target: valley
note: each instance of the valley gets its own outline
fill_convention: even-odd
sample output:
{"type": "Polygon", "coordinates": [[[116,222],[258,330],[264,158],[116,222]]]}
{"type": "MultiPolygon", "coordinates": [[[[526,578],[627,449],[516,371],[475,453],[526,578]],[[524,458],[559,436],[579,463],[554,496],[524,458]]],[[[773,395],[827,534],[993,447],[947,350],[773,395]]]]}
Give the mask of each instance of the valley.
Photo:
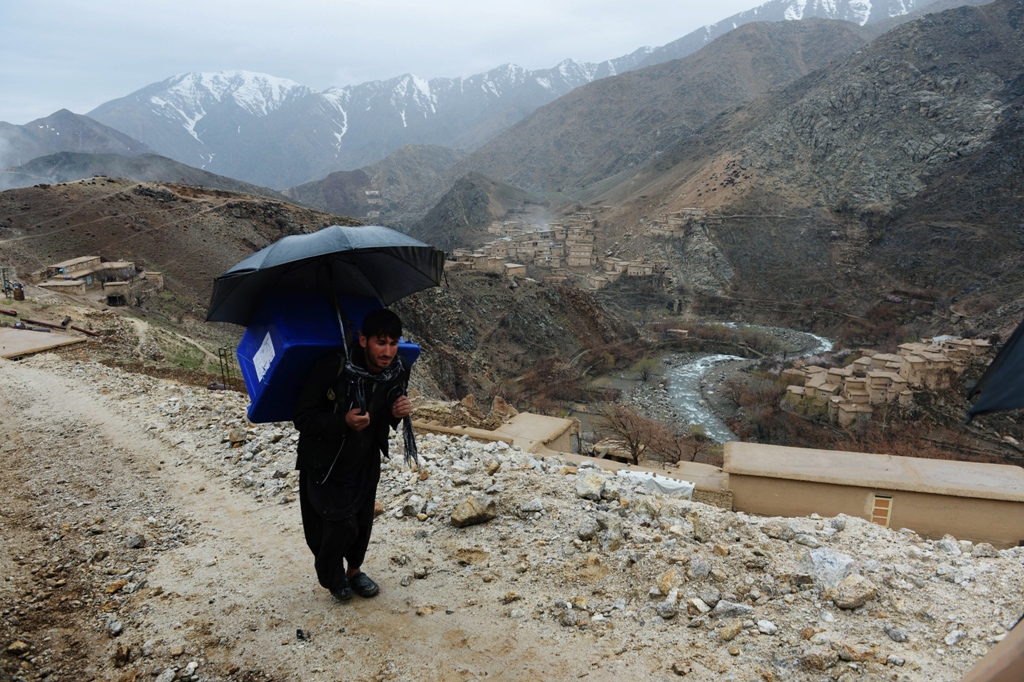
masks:
{"type": "Polygon", "coordinates": [[[64,109],[19,127],[0,122],[0,485],[11,492],[0,511],[0,682],[63,680],[229,682],[354,679],[835,680],[955,680],[1007,636],[1021,614],[1022,550],[1005,542],[920,532],[865,515],[770,517],[740,510],[728,485],[696,502],[624,482],[615,471],[625,463],[679,480],[687,469],[728,481],[727,443],[897,457],[930,464],[1024,466],[1024,425],[1019,410],[986,414],[964,424],[972,390],[1024,315],[1024,1],[770,2],[667,43],[596,63],[567,60],[547,70],[505,65],[463,78],[399,78],[324,89],[242,69],[178,74],[78,115],[64,109]],[[380,599],[338,604],[316,587],[300,527],[292,424],[251,424],[235,351],[244,329],[205,320],[215,277],[274,241],[336,225],[386,225],[446,252],[443,282],[393,303],[409,340],[423,348],[410,379],[422,459],[414,469],[395,458],[384,464],[370,568],[383,580],[380,599]],[[544,452],[432,429],[508,421],[518,411],[566,420],[571,447],[544,452]],[[74,341],[39,353],[8,352],[7,332],[74,341]],[[491,504],[488,521],[463,527],[457,511],[482,499],[491,504]]]}

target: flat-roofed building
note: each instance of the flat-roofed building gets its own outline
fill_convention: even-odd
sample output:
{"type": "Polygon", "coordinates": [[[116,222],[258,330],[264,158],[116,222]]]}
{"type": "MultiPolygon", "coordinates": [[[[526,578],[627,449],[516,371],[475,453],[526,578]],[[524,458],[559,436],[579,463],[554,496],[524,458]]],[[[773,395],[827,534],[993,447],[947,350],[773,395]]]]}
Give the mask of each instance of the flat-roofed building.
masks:
{"type": "Polygon", "coordinates": [[[891,528],[909,528],[923,535],[937,538],[949,533],[960,539],[989,542],[1000,547],[1016,546],[1024,537],[1024,469],[1016,466],[810,449],[734,442],[724,445],[724,470],[728,475],[735,510],[771,516],[804,516],[814,513],[832,517],[841,513],[866,519],[891,528]]]}

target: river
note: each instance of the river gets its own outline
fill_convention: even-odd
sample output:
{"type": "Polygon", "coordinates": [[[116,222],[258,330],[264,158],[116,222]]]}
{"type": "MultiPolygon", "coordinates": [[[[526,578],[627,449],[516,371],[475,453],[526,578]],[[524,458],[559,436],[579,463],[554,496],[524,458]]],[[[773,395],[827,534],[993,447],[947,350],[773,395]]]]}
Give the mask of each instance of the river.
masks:
{"type": "MultiPolygon", "coordinates": [[[[713,354],[670,368],[666,373],[668,380],[668,393],[673,406],[686,424],[697,424],[703,427],[707,436],[719,443],[738,439],[722,419],[717,416],[702,395],[701,386],[702,379],[710,370],[725,363],[735,363],[753,364],[754,360],[726,354],[713,354]]],[[[763,330],[791,341],[796,341],[793,345],[800,349],[794,353],[797,358],[831,351],[834,345],[828,339],[812,334],[789,329],[732,323],[726,325],[735,328],[743,327],[763,330]]]]}

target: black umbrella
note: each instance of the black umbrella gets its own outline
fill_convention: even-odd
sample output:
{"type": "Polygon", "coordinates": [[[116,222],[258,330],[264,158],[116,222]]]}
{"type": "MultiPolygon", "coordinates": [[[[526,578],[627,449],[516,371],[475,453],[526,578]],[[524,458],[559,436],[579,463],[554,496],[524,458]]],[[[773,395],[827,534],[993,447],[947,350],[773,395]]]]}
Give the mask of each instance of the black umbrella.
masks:
{"type": "Polygon", "coordinates": [[[444,265],[444,252],[401,233],[382,226],[342,226],[334,225],[307,235],[287,236],[240,262],[215,279],[207,321],[221,321],[247,326],[254,312],[269,294],[279,292],[333,294],[338,297],[357,296],[375,299],[385,306],[410,294],[440,284],[444,265]]]}
{"type": "Polygon", "coordinates": [[[980,396],[968,411],[968,423],[975,415],[1024,408],[1024,322],[1022,322],[993,360],[971,393],[969,397],[980,396]]]}

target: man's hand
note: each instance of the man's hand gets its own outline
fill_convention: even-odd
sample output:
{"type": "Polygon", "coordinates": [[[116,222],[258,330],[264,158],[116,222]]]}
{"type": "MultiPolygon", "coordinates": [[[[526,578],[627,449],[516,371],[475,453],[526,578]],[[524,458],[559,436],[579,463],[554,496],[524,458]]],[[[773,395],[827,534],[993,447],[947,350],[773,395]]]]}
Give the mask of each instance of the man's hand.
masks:
{"type": "Polygon", "coordinates": [[[412,410],[411,402],[408,397],[403,395],[398,398],[392,405],[392,414],[394,418],[401,419],[411,414],[412,410]]]}
{"type": "Polygon", "coordinates": [[[345,417],[345,421],[349,428],[357,432],[365,429],[370,423],[370,418],[369,414],[364,412],[359,408],[355,408],[346,413],[345,417]]]}

